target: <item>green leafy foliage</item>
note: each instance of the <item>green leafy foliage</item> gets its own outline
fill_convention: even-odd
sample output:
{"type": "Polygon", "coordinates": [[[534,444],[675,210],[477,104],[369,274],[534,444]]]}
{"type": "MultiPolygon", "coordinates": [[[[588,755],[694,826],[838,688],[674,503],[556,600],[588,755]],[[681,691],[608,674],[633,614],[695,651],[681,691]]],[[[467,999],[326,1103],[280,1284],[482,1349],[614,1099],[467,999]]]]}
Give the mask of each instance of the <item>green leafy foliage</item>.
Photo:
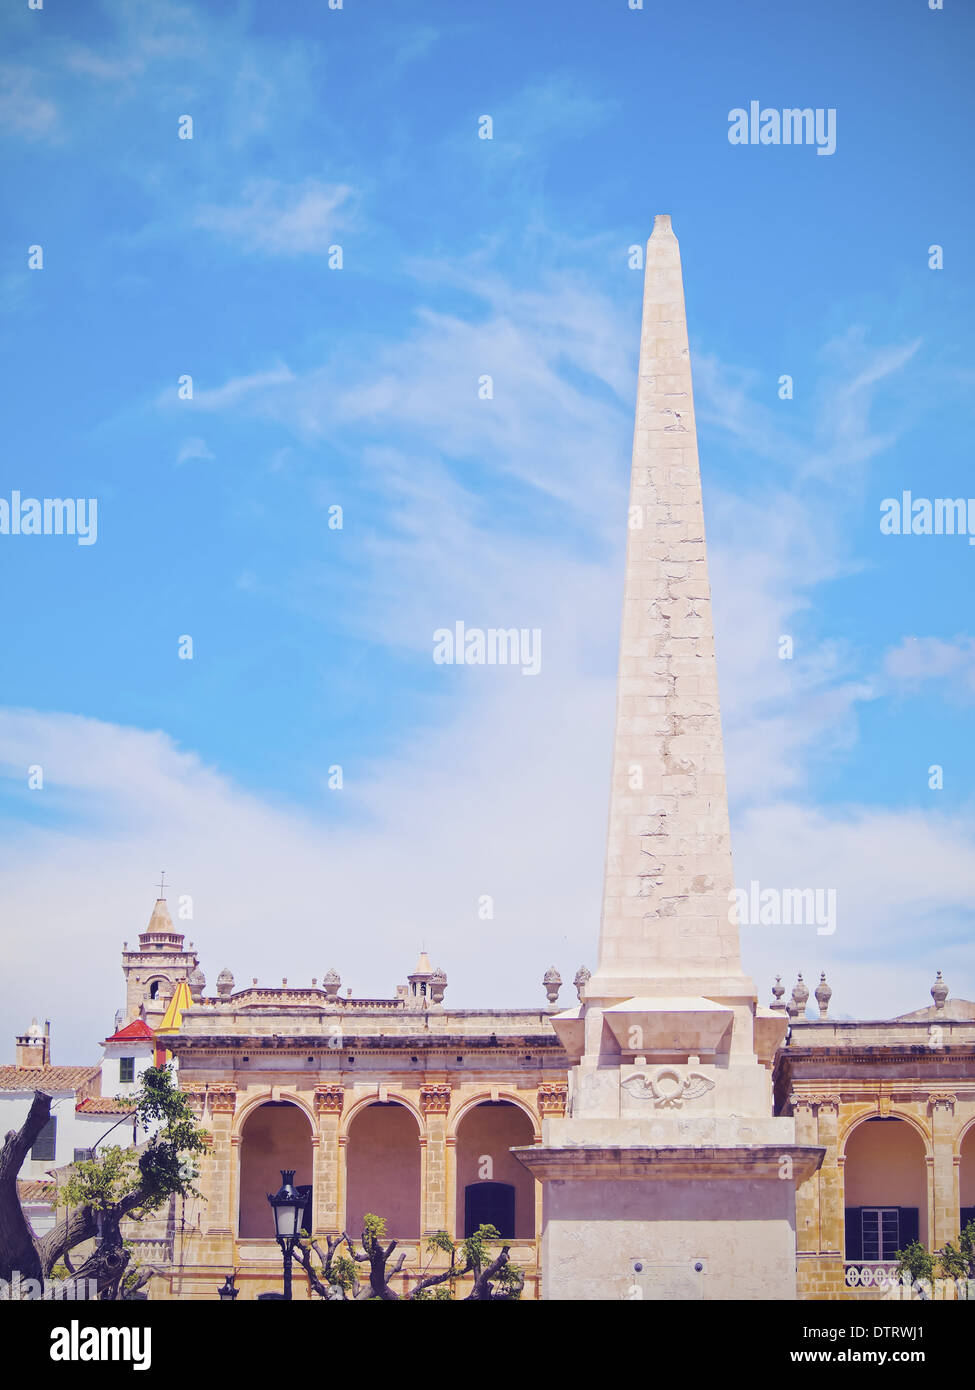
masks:
{"type": "Polygon", "coordinates": [[[71,1177],[60,1189],[60,1199],[70,1206],[88,1206],[98,1212],[108,1212],[139,1192],[141,1199],[130,1214],[145,1214],[161,1207],[171,1195],[198,1196],[194,1183],[199,1171],[192,1157],[207,1148],[207,1133],[197,1124],[184,1093],[176,1085],[171,1066],[150,1067],[142,1074],[140,1091],[135,1098],[135,1111],[143,1129],[158,1123],[160,1127],[140,1153],[116,1145],[103,1150],[94,1159],[77,1162],[71,1177]]]}

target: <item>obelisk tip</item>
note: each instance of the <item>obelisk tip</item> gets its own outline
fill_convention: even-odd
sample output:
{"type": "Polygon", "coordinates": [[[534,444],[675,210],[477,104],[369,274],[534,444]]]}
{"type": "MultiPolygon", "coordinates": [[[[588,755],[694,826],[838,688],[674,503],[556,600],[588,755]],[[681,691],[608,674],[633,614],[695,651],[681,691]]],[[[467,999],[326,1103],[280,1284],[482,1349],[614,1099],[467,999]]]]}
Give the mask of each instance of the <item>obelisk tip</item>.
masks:
{"type": "Polygon", "coordinates": [[[652,231],[651,238],[664,237],[673,237],[674,235],[671,223],[671,218],[669,214],[656,214],[652,231]]]}

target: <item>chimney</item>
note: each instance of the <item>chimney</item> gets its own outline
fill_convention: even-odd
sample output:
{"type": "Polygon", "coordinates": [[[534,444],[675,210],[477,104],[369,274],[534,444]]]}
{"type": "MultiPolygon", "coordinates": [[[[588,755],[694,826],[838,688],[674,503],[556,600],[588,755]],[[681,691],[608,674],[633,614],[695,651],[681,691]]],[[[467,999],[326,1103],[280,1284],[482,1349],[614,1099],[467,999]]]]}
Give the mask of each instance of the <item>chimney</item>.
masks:
{"type": "Polygon", "coordinates": [[[50,1065],[50,1021],[46,1021],[43,1031],[35,1017],[26,1033],[16,1037],[16,1067],[21,1068],[38,1068],[50,1065]]]}

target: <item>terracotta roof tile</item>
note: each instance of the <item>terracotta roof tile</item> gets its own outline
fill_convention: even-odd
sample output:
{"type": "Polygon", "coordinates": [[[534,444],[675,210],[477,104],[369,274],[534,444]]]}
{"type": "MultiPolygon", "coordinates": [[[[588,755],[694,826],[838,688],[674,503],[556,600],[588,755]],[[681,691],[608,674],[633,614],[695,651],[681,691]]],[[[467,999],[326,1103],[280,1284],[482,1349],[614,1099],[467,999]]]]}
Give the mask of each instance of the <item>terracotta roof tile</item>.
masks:
{"type": "Polygon", "coordinates": [[[152,1029],[141,1019],[136,1019],[104,1041],[109,1042],[144,1041],[152,1041],[155,1035],[152,1029]]]}
{"type": "Polygon", "coordinates": [[[84,1066],[50,1066],[31,1068],[24,1068],[13,1065],[0,1065],[0,1090],[13,1091],[30,1091],[36,1089],[51,1091],[77,1091],[85,1088],[100,1071],[100,1064],[84,1066]]]}
{"type": "Polygon", "coordinates": [[[135,1109],[134,1100],[96,1096],[80,1099],[76,1104],[75,1109],[77,1113],[88,1114],[102,1114],[133,1113],[135,1109]]]}
{"type": "Polygon", "coordinates": [[[49,1196],[54,1186],[52,1182],[43,1180],[18,1180],[17,1185],[18,1194],[22,1202],[32,1203],[49,1201],[49,1196]]]}

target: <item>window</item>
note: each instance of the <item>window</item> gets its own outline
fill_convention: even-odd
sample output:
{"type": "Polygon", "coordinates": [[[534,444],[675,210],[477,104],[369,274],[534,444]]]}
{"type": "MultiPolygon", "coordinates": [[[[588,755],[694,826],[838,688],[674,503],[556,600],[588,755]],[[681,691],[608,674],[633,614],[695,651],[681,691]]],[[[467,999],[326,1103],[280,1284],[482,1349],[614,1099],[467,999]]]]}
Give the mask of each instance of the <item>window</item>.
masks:
{"type": "Polygon", "coordinates": [[[135,1081],[135,1061],[134,1057],[121,1057],[119,1063],[119,1077],[120,1083],[126,1083],[135,1081]]]}
{"type": "Polygon", "coordinates": [[[151,984],[148,997],[152,1000],[157,999],[160,985],[160,981],[156,980],[151,984]]]}
{"type": "Polygon", "coordinates": [[[861,1211],[862,1221],[862,1259],[866,1261],[877,1261],[894,1258],[895,1251],[900,1248],[899,1208],[866,1208],[861,1211]]]}
{"type": "Polygon", "coordinates": [[[93,1157],[93,1150],[89,1148],[75,1148],[73,1152],[73,1162],[78,1163],[84,1161],[90,1161],[93,1157]]]}
{"type": "Polygon", "coordinates": [[[968,1207],[961,1207],[960,1212],[960,1231],[964,1231],[969,1222],[975,1221],[975,1205],[968,1207]]]}
{"type": "Polygon", "coordinates": [[[919,1224],[919,1212],[917,1208],[898,1207],[846,1208],[846,1260],[857,1262],[891,1262],[895,1259],[897,1250],[902,1250],[913,1241],[918,1240],[919,1224]]]}
{"type": "Polygon", "coordinates": [[[54,1160],[56,1155],[56,1143],[57,1121],[55,1116],[51,1116],[35,1140],[30,1153],[31,1161],[43,1160],[48,1161],[54,1160]]]}

